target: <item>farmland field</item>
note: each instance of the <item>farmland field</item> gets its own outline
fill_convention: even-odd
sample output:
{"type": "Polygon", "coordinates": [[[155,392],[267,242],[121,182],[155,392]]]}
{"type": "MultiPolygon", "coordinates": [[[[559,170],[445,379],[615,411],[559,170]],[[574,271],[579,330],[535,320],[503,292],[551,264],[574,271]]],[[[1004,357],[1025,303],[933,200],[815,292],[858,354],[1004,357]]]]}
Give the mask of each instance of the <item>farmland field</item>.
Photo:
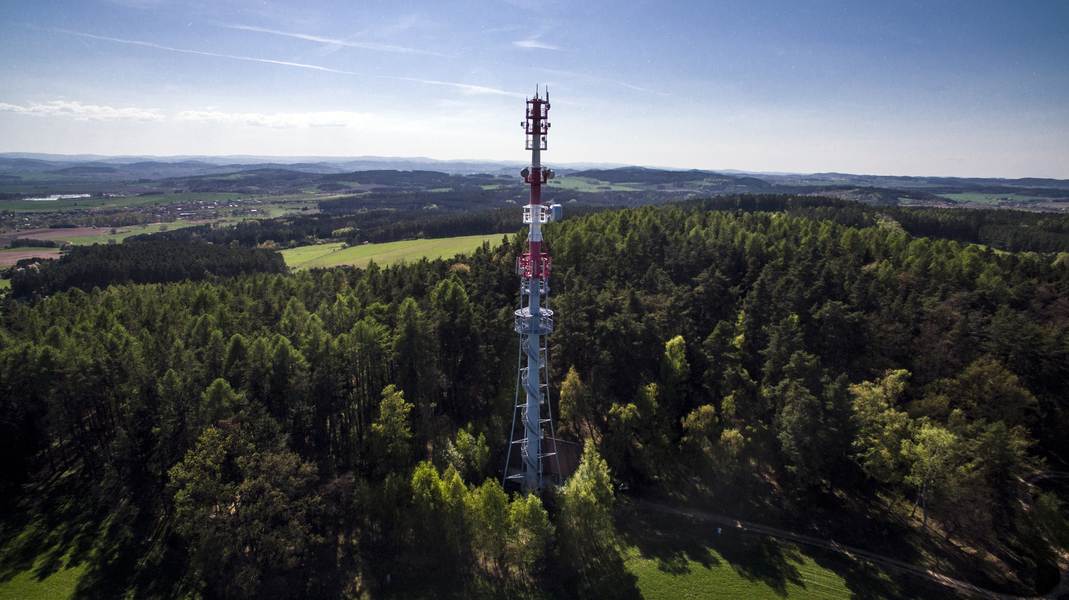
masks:
{"type": "Polygon", "coordinates": [[[74,209],[118,208],[153,205],[176,204],[186,202],[222,202],[234,200],[248,196],[234,193],[193,193],[156,194],[141,196],[120,196],[60,199],[51,201],[10,200],[0,201],[0,210],[8,210],[16,212],[49,212],[74,209]]]}
{"type": "Polygon", "coordinates": [[[580,192],[619,191],[634,191],[641,190],[641,187],[626,184],[612,183],[591,178],[586,177],[567,176],[556,179],[552,179],[549,184],[550,187],[565,189],[580,192]]]}
{"type": "Polygon", "coordinates": [[[470,252],[478,247],[484,242],[495,244],[502,238],[502,234],[492,234],[445,238],[410,240],[375,244],[366,244],[344,248],[342,242],[298,247],[281,251],[286,263],[290,268],[301,269],[328,267],[346,265],[365,267],[371,260],[381,265],[416,261],[422,259],[448,258],[460,253],[470,252]]]}
{"type": "Polygon", "coordinates": [[[11,249],[3,248],[0,251],[0,268],[5,268],[13,265],[22,259],[38,257],[43,258],[58,258],[61,251],[57,248],[15,248],[11,249]]]}
{"type": "Polygon", "coordinates": [[[157,223],[115,228],[115,233],[111,233],[111,228],[98,228],[97,233],[91,235],[75,236],[64,240],[76,245],[89,245],[97,243],[107,243],[113,240],[120,242],[131,236],[142,234],[155,233],[162,231],[178,229],[185,227],[202,224],[198,221],[178,221],[170,223],[157,223]]]}
{"type": "Polygon", "coordinates": [[[44,228],[5,232],[0,235],[0,245],[5,245],[13,239],[19,238],[45,240],[50,240],[62,243],[70,243],[76,245],[89,245],[97,243],[119,242],[134,235],[153,233],[201,224],[201,221],[176,221],[168,223],[155,223],[112,228],[108,227],[44,228]]]}
{"type": "Polygon", "coordinates": [[[993,206],[1005,201],[1014,202],[1027,202],[1046,201],[1051,199],[1042,197],[1029,195],[1009,193],[993,193],[970,192],[966,193],[949,193],[939,194],[943,197],[960,202],[967,202],[993,206]]]}

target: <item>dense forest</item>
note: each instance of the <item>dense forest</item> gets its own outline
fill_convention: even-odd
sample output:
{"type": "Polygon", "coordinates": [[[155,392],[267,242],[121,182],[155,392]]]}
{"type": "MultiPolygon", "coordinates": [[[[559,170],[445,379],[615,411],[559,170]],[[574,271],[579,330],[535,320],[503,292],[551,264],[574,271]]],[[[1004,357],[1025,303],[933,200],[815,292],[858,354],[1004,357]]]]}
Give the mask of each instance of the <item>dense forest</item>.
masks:
{"type": "Polygon", "coordinates": [[[200,243],[180,243],[163,240],[131,241],[120,246],[97,244],[72,248],[58,260],[40,262],[32,259],[24,261],[31,264],[12,270],[12,294],[18,298],[47,295],[72,288],[85,290],[117,283],[154,283],[224,277],[253,272],[280,273],[286,269],[281,255],[267,250],[200,243]]]}
{"type": "Polygon", "coordinates": [[[426,237],[443,237],[515,232],[515,208],[456,213],[439,213],[431,211],[405,211],[381,209],[355,213],[340,213],[300,214],[264,220],[247,220],[231,225],[199,225],[162,232],[135,236],[131,239],[137,241],[203,241],[219,244],[234,244],[246,247],[269,246],[282,247],[315,243],[320,240],[331,239],[355,244],[367,242],[374,243],[426,237]]]}
{"type": "MultiPolygon", "coordinates": [[[[880,224],[897,226],[913,236],[940,238],[986,245],[1010,251],[1069,252],[1069,215],[988,209],[946,209],[866,206],[852,201],[806,196],[748,194],[690,201],[686,204],[710,211],[753,212],[784,211],[793,215],[829,220],[840,224],[860,227],[880,224]]],[[[441,237],[510,232],[514,230],[515,207],[459,212],[370,208],[364,196],[321,202],[323,213],[293,215],[271,219],[246,221],[224,226],[202,225],[137,236],[133,240],[207,241],[219,244],[235,243],[248,247],[266,244],[284,246],[312,243],[324,239],[344,240],[350,243],[381,242],[423,237],[441,237]]],[[[608,208],[596,202],[578,201],[567,205],[569,218],[608,208]]]]}
{"type": "MultiPolygon", "coordinates": [[[[1064,252],[1062,224],[1044,220],[1045,236],[1035,235],[1036,216],[1012,212],[996,220],[964,212],[875,209],[810,198],[745,197],[599,212],[548,226],[546,236],[555,258],[552,305],[558,316],[550,354],[560,435],[583,444],[582,462],[565,484],[542,497],[517,495],[499,485],[514,391],[516,343],[510,319],[517,295],[514,267],[523,239],[514,235],[461,258],[381,268],[243,274],[230,278],[145,284],[123,283],[85,291],[50,282],[33,301],[6,300],[0,331],[0,479],[9,535],[34,511],[90,532],[90,568],[78,591],[86,597],[202,595],[206,597],[427,597],[431,596],[626,597],[636,593],[619,556],[614,515],[636,497],[670,497],[836,533],[857,544],[910,540],[987,586],[1014,592],[1045,591],[1069,534],[1061,497],[1036,482],[1069,459],[1067,389],[1069,378],[1069,261],[1064,254],[1000,251],[970,242],[1064,252]]],[[[135,242],[108,252],[142,252],[135,242]]]]}

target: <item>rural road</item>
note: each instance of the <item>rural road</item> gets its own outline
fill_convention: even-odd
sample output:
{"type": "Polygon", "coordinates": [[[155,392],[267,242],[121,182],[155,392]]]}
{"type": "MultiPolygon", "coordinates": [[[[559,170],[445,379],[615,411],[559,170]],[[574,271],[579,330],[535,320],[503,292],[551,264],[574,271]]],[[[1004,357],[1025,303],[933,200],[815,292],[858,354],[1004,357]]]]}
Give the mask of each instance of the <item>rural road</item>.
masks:
{"type": "Polygon", "coordinates": [[[845,545],[830,539],[824,539],[795,533],[785,530],[703,511],[675,507],[639,499],[634,502],[637,506],[660,512],[684,516],[747,532],[831,550],[852,558],[861,558],[880,565],[890,571],[917,576],[950,589],[963,596],[988,600],[1039,600],[1056,599],[1069,593],[1069,557],[1062,555],[1060,567],[1060,579],[1058,585],[1047,594],[1040,596],[1019,596],[992,591],[957,579],[892,558],[854,547],[845,545]]]}

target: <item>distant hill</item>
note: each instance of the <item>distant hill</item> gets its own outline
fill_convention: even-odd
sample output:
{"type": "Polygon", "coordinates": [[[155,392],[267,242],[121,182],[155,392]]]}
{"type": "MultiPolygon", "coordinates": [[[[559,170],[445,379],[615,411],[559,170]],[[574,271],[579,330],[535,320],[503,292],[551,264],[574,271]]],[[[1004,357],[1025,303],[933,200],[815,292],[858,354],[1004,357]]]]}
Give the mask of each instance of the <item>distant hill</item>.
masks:
{"type": "MultiPolygon", "coordinates": [[[[61,193],[133,194],[164,191],[230,192],[264,194],[283,193],[351,193],[374,191],[449,191],[472,190],[474,185],[502,186],[519,185],[517,175],[524,163],[517,161],[439,160],[422,157],[283,157],[237,156],[112,157],[89,155],[70,156],[26,153],[0,153],[0,193],[15,197],[61,193]]],[[[975,205],[1055,211],[1069,210],[1069,180],[1042,178],[1013,179],[875,175],[826,172],[808,174],[732,172],[693,169],[685,170],[585,163],[581,164],[551,164],[561,180],[551,190],[602,195],[598,204],[620,201],[627,205],[686,197],[742,193],[788,193],[832,196],[868,204],[891,205],[966,206],[975,205]],[[604,195],[626,193],[647,195],[642,198],[604,195]]]]}
{"type": "Polygon", "coordinates": [[[571,173],[570,176],[590,178],[615,184],[635,184],[663,189],[677,186],[682,191],[690,191],[700,193],[738,193],[750,192],[757,193],[770,191],[774,186],[766,181],[752,176],[730,175],[711,171],[697,170],[687,170],[681,171],[661,169],[652,169],[641,167],[625,167],[612,169],[590,169],[571,173]]]}
{"type": "MultiPolygon", "coordinates": [[[[84,163],[105,164],[124,167],[132,171],[161,168],[184,172],[172,172],[171,176],[190,175],[273,167],[312,172],[333,173],[374,170],[395,170],[406,171],[423,170],[457,174],[514,174],[525,165],[525,161],[457,160],[441,160],[423,157],[382,157],[374,156],[340,157],[307,156],[299,157],[275,157],[240,155],[218,156],[113,156],[91,155],[62,155],[35,153],[0,153],[0,172],[7,172],[11,168],[37,168],[45,170],[62,168],[84,163]],[[21,165],[12,161],[23,161],[21,165]]],[[[561,172],[595,168],[606,168],[620,166],[608,163],[587,163],[561,164],[556,165],[561,172]]]]}
{"type": "Polygon", "coordinates": [[[79,165],[55,170],[53,173],[68,175],[84,175],[106,173],[118,173],[119,169],[111,166],[93,165],[79,165]]]}
{"type": "Polygon", "coordinates": [[[830,172],[807,174],[763,174],[758,176],[765,180],[784,185],[839,185],[864,186],[905,189],[958,188],[962,189],[1023,188],[1069,190],[1069,180],[1042,178],[1003,179],[999,178],[972,178],[925,176],[898,176],[864,175],[830,172]]]}

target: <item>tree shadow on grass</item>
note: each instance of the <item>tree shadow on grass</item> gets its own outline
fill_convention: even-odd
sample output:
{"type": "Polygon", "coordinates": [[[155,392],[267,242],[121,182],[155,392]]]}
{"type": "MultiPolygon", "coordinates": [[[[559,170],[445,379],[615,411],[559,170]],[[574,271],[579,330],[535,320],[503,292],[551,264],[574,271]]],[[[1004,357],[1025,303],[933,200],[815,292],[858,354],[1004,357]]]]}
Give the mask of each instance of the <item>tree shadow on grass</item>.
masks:
{"type": "Polygon", "coordinates": [[[733,530],[725,532],[715,540],[712,546],[739,574],[751,581],[759,581],[768,586],[779,596],[786,596],[788,583],[803,587],[807,587],[794,563],[801,562],[802,556],[796,549],[767,537],[733,530]]]}
{"type": "MultiPolygon", "coordinates": [[[[805,532],[818,537],[832,539],[910,564],[922,564],[923,558],[919,550],[923,540],[915,539],[916,533],[886,508],[886,500],[874,494],[853,494],[838,493],[825,495],[811,504],[811,530],[805,532]]],[[[946,588],[911,575],[889,571],[869,561],[847,557],[829,550],[814,549],[809,553],[818,564],[843,578],[853,597],[864,600],[888,598],[942,598],[952,594],[946,588]]]]}
{"type": "Polygon", "coordinates": [[[173,543],[166,527],[162,527],[159,508],[152,497],[140,497],[136,500],[125,501],[111,509],[110,517],[100,530],[94,544],[93,557],[80,579],[73,595],[75,599],[133,597],[174,598],[186,596],[188,591],[180,586],[186,565],[184,552],[173,543]]]}
{"type": "Polygon", "coordinates": [[[851,559],[829,551],[815,550],[808,553],[818,565],[842,577],[853,598],[861,600],[941,598],[954,597],[949,589],[931,584],[926,585],[919,579],[910,580],[912,576],[904,575],[893,576],[883,569],[866,560],[851,559]]]}
{"type": "Polygon", "coordinates": [[[641,595],[637,587],[637,578],[628,570],[622,558],[618,552],[611,552],[598,557],[588,557],[581,569],[581,579],[579,587],[580,597],[590,597],[613,598],[624,600],[641,600],[641,595]]]}
{"type": "Polygon", "coordinates": [[[709,570],[726,562],[743,578],[765,584],[778,595],[786,596],[788,583],[804,587],[805,583],[794,563],[801,561],[801,554],[792,547],[766,537],[724,528],[717,534],[717,525],[687,516],[637,510],[628,513],[621,526],[624,541],[637,548],[642,557],[656,560],[659,570],[674,575],[684,575],[690,572],[692,562],[709,570]]]}
{"type": "Polygon", "coordinates": [[[112,516],[101,530],[95,544],[95,552],[75,590],[73,598],[112,598],[121,597],[129,589],[130,579],[135,570],[139,552],[142,548],[135,540],[143,526],[143,520],[139,516],[139,512],[127,503],[116,508],[112,516]]]}
{"type": "Polygon", "coordinates": [[[75,598],[120,598],[135,584],[142,584],[135,589],[152,592],[153,597],[166,597],[165,587],[175,581],[172,573],[154,573],[143,582],[134,582],[132,578],[145,554],[155,524],[151,511],[142,510],[127,501],[113,507],[87,495],[88,481],[69,471],[66,475],[27,487],[14,512],[4,515],[0,527],[3,543],[0,547],[0,583],[8,581],[22,573],[29,573],[39,582],[64,569],[85,566],[72,593],[75,598]]]}
{"type": "Polygon", "coordinates": [[[0,553],[0,582],[8,581],[20,573],[31,571],[38,582],[63,569],[80,565],[89,559],[99,527],[105,516],[100,510],[94,510],[92,503],[84,502],[74,491],[80,485],[76,476],[66,475],[42,484],[29,487],[12,514],[4,515],[0,531],[5,542],[0,553]]]}
{"type": "Polygon", "coordinates": [[[560,559],[549,562],[543,577],[542,589],[550,598],[610,598],[626,600],[641,600],[642,596],[637,586],[638,578],[628,567],[616,543],[600,544],[602,543],[585,543],[574,557],[570,552],[565,556],[559,549],[554,552],[560,559]]]}
{"type": "Polygon", "coordinates": [[[682,517],[674,518],[656,513],[652,514],[635,511],[627,516],[620,527],[623,538],[626,543],[638,548],[643,557],[656,559],[659,570],[676,575],[682,575],[690,572],[690,563],[695,562],[707,568],[713,568],[720,565],[720,561],[701,538],[690,534],[680,535],[682,517]]]}

